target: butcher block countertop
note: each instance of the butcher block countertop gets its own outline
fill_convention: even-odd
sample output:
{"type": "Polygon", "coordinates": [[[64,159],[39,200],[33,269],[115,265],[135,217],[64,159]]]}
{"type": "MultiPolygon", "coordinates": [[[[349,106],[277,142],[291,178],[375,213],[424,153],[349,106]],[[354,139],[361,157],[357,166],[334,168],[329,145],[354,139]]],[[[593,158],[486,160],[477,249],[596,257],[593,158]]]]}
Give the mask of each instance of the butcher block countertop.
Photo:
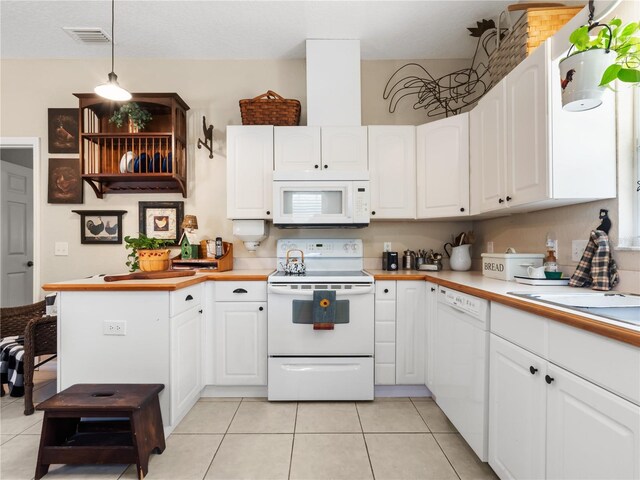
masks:
{"type": "Polygon", "coordinates": [[[93,277],[85,279],[43,284],[42,289],[46,291],[174,291],[209,280],[214,281],[266,281],[268,276],[272,273],[273,269],[264,270],[233,270],[222,272],[201,271],[192,276],[162,279],[140,280],[130,280],[107,282],[101,277],[93,277]]]}
{"type": "Polygon", "coordinates": [[[494,279],[484,276],[478,271],[459,272],[453,271],[405,271],[401,270],[393,272],[381,270],[367,270],[377,280],[425,280],[475,296],[522,310],[620,341],[640,347],[640,328],[594,315],[583,314],[572,310],[526,299],[508,294],[508,292],[529,293],[541,293],[545,292],[564,293],[576,293],[582,291],[591,291],[587,289],[578,289],[566,286],[536,286],[521,284],[514,281],[505,281],[494,279]]]}

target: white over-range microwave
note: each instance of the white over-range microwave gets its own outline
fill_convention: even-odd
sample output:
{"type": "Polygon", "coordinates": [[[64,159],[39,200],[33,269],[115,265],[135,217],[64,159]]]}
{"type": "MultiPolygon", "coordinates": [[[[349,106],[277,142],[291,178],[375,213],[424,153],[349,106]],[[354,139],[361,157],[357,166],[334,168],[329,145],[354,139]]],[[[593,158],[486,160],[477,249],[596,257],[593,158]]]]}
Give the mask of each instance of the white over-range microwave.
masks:
{"type": "Polygon", "coordinates": [[[273,222],[276,227],[283,228],[333,228],[337,227],[348,228],[356,228],[368,226],[370,219],[370,193],[368,180],[273,180],[273,222]]]}

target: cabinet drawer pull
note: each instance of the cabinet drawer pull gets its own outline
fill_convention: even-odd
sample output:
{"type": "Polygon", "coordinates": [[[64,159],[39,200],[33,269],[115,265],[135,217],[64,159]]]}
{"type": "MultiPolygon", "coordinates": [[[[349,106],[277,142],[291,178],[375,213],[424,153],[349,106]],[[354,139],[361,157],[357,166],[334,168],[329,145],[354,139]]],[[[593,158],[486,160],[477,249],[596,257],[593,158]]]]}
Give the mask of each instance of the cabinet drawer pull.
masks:
{"type": "Polygon", "coordinates": [[[532,375],[536,373],[538,370],[538,369],[532,366],[531,367],[530,365],[529,370],[532,375]]]}
{"type": "Polygon", "coordinates": [[[234,290],[233,289],[233,293],[242,294],[249,293],[243,288],[238,288],[234,290]]]}
{"type": "Polygon", "coordinates": [[[324,168],[327,169],[328,167],[328,165],[324,165],[324,168]]]}
{"type": "Polygon", "coordinates": [[[498,201],[500,204],[504,203],[504,200],[501,198],[500,197],[498,201]]]}
{"type": "Polygon", "coordinates": [[[203,312],[202,308],[201,310],[200,308],[199,313],[202,314],[203,312]]]}
{"type": "Polygon", "coordinates": [[[384,289],[384,293],[389,293],[389,290],[388,289],[384,289]]]}
{"type": "Polygon", "coordinates": [[[506,196],[506,201],[508,202],[512,200],[512,197],[508,196],[506,196]]]}
{"type": "Polygon", "coordinates": [[[464,212],[465,210],[464,206],[463,208],[462,206],[460,209],[460,212],[464,212]]]}
{"type": "Polygon", "coordinates": [[[315,169],[318,169],[319,167],[320,166],[316,164],[315,166],[314,164],[315,169]]]}
{"type": "Polygon", "coordinates": [[[262,307],[263,306],[259,307],[259,311],[263,311],[265,309],[262,307]]]}
{"type": "Polygon", "coordinates": [[[554,380],[554,378],[549,376],[550,375],[545,375],[545,380],[547,384],[551,384],[554,380]]]}
{"type": "Polygon", "coordinates": [[[189,301],[193,300],[193,296],[189,294],[189,295],[186,296],[185,301],[189,301]]]}
{"type": "Polygon", "coordinates": [[[375,215],[376,213],[377,212],[373,211],[372,210],[371,215],[375,215]]]}
{"type": "Polygon", "coordinates": [[[432,286],[430,290],[432,291],[430,292],[434,292],[437,290],[433,287],[432,286]]]}
{"type": "Polygon", "coordinates": [[[272,213],[270,211],[266,211],[266,214],[269,215],[272,213]]]}

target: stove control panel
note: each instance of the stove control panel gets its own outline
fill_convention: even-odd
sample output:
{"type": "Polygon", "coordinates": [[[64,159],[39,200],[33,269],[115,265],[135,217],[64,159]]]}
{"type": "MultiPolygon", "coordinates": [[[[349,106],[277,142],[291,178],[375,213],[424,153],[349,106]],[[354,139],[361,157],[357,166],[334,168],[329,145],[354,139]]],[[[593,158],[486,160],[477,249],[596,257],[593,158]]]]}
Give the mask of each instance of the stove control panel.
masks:
{"type": "Polygon", "coordinates": [[[358,239],[280,239],[277,243],[277,247],[278,257],[285,257],[287,252],[291,250],[302,250],[306,258],[307,257],[350,258],[358,258],[363,256],[363,249],[362,240],[358,239]]]}

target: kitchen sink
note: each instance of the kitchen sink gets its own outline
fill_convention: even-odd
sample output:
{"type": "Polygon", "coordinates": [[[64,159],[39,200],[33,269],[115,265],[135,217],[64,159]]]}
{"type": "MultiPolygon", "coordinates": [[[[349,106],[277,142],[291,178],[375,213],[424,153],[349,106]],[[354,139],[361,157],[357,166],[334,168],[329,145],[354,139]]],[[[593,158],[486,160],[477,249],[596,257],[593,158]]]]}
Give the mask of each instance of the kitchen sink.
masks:
{"type": "Polygon", "coordinates": [[[558,293],[536,293],[508,292],[512,295],[558,306],[627,323],[633,325],[640,326],[640,295],[627,293],[609,292],[558,293]]]}

